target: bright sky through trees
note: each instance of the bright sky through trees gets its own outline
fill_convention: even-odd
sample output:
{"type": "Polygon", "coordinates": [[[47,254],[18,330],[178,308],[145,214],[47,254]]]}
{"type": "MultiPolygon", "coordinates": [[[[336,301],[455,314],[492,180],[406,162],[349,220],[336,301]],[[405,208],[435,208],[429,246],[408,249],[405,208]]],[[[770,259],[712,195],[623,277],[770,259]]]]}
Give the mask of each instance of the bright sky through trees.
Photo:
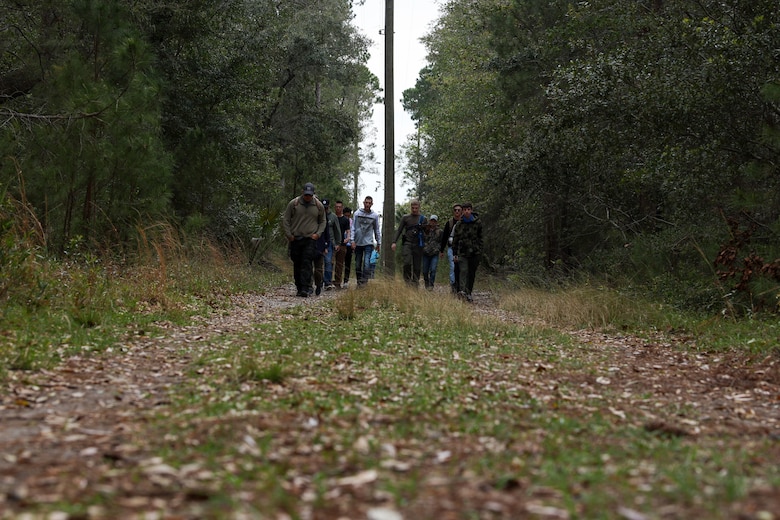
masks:
{"type": "MultiPolygon", "coordinates": [[[[402,107],[401,102],[403,91],[415,85],[419,72],[426,63],[426,50],[420,39],[430,31],[431,25],[439,16],[439,2],[435,0],[394,0],[395,50],[394,70],[395,82],[395,154],[398,159],[400,151],[408,136],[415,132],[414,123],[402,107]]],[[[379,78],[380,85],[384,90],[384,37],[382,33],[385,22],[385,2],[381,0],[366,0],[365,4],[354,6],[355,25],[374,42],[370,49],[371,55],[368,65],[371,71],[379,78]]],[[[372,195],[375,202],[374,209],[383,214],[382,203],[384,199],[384,191],[382,187],[384,176],[384,108],[381,104],[375,106],[372,123],[373,128],[369,132],[369,141],[375,143],[376,164],[366,166],[369,170],[361,171],[361,191],[358,198],[359,202],[366,195],[372,195]]],[[[396,202],[402,202],[406,200],[407,187],[401,184],[403,177],[403,165],[400,160],[396,159],[395,169],[396,191],[396,202]]]]}

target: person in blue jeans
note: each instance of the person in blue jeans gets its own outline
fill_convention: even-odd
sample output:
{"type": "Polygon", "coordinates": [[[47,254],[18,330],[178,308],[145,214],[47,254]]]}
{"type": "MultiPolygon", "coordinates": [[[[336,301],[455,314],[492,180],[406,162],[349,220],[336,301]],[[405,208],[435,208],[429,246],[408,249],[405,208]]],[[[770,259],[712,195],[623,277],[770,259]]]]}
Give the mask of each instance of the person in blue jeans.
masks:
{"type": "Polygon", "coordinates": [[[370,270],[369,279],[373,279],[375,276],[375,272],[379,259],[379,254],[377,250],[373,250],[369,262],[370,270]]]}
{"type": "Polygon", "coordinates": [[[428,223],[423,232],[423,242],[422,273],[426,289],[433,291],[439,259],[443,230],[438,227],[438,215],[431,215],[428,220],[428,223]]]}
{"type": "Polygon", "coordinates": [[[370,275],[370,261],[371,255],[375,248],[378,253],[381,247],[381,232],[378,213],[372,211],[373,199],[371,196],[366,196],[363,203],[363,207],[354,213],[351,226],[352,248],[355,258],[355,266],[357,282],[359,287],[366,285],[370,275]]]}

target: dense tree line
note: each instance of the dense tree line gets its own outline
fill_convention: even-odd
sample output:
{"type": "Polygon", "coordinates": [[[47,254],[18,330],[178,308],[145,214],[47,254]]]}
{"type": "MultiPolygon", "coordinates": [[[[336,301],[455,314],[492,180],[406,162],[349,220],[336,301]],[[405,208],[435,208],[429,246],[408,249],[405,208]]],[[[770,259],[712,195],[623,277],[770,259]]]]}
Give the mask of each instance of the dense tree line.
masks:
{"type": "Polygon", "coordinates": [[[75,240],[103,246],[125,243],[140,225],[162,218],[181,224],[183,229],[245,239],[277,216],[283,203],[298,192],[305,181],[316,181],[320,192],[343,197],[360,167],[356,149],[378,92],[378,82],[366,67],[368,43],[352,24],[351,0],[296,0],[292,2],[257,0],[118,0],[3,0],[0,4],[0,166],[5,192],[29,203],[38,214],[52,251],[62,250],[75,240]]]}
{"type": "Polygon", "coordinates": [[[426,39],[429,65],[422,71],[415,88],[404,92],[404,103],[418,124],[419,134],[407,148],[417,195],[430,202],[471,199],[487,218],[488,262],[520,268],[524,273],[590,271],[621,282],[641,283],[681,302],[704,306],[736,301],[734,289],[745,289],[747,307],[761,303],[775,305],[779,223],[780,195],[778,188],[780,101],[780,3],[768,0],[595,0],[577,3],[542,0],[451,0],[444,5],[442,18],[426,39]],[[762,262],[749,264],[741,260],[752,253],[762,262]]]}

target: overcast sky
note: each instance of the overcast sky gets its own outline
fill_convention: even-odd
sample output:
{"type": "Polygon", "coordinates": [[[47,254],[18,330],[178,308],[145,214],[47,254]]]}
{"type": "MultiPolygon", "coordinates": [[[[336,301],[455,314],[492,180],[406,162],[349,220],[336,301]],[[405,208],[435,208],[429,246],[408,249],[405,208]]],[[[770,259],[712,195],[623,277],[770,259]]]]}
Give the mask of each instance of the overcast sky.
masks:
{"type": "MultiPolygon", "coordinates": [[[[403,91],[414,86],[420,71],[426,64],[426,50],[419,38],[429,33],[439,14],[439,0],[394,0],[394,93],[395,101],[394,116],[395,138],[395,153],[398,158],[402,146],[409,135],[414,134],[414,123],[403,109],[401,102],[403,91]]],[[[371,56],[368,63],[369,69],[379,78],[381,89],[385,89],[384,72],[384,37],[380,32],[385,26],[385,0],[366,0],[363,5],[356,5],[353,9],[355,16],[354,24],[374,43],[370,49],[371,56]]],[[[382,187],[384,176],[384,105],[374,105],[373,132],[371,139],[375,144],[374,150],[378,162],[373,167],[373,172],[362,171],[360,180],[362,187],[358,197],[358,208],[364,196],[369,195],[374,196],[374,209],[383,214],[384,191],[382,187]]],[[[403,178],[402,161],[395,159],[395,196],[397,204],[407,200],[406,193],[409,187],[400,185],[403,178]]]]}

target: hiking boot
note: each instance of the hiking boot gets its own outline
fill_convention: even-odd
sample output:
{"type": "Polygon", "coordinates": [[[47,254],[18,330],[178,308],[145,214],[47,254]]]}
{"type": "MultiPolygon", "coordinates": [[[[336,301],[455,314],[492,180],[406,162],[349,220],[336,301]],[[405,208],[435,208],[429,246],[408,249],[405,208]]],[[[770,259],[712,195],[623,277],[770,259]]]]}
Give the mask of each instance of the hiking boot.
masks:
{"type": "Polygon", "coordinates": [[[317,285],[315,292],[315,295],[319,296],[321,294],[322,290],[322,285],[317,285]]]}
{"type": "Polygon", "coordinates": [[[337,287],[333,284],[329,284],[324,287],[324,288],[327,292],[328,291],[335,289],[337,287]]]}
{"type": "Polygon", "coordinates": [[[304,297],[304,298],[309,296],[308,292],[304,291],[298,291],[296,295],[298,297],[304,297]]]}

